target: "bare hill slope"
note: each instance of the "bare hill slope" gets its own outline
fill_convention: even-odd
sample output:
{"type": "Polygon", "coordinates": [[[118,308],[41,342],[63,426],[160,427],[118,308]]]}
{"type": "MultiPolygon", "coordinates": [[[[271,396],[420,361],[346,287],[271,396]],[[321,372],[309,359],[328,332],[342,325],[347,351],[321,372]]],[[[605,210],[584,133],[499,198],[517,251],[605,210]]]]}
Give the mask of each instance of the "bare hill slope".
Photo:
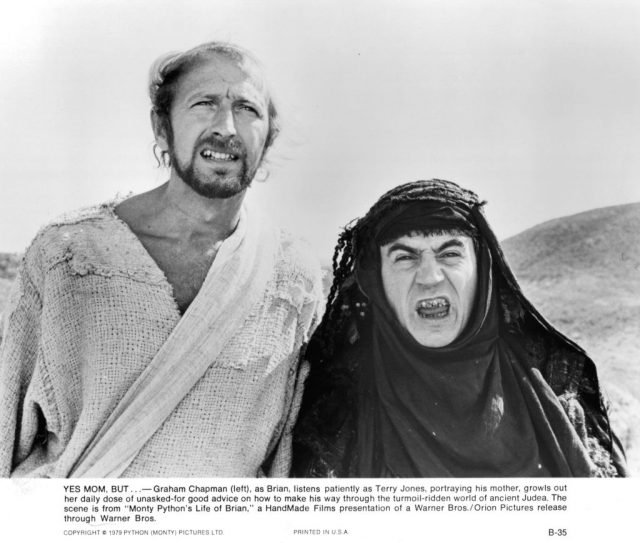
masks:
{"type": "Polygon", "coordinates": [[[525,231],[503,242],[505,253],[527,296],[554,325],[585,348],[597,364],[601,380],[612,402],[614,426],[627,446],[632,466],[639,475],[640,463],[640,203],[598,209],[546,222],[525,231]]]}
{"type": "Polygon", "coordinates": [[[622,368],[626,382],[632,365],[637,369],[631,382],[623,383],[612,375],[613,380],[630,388],[640,397],[640,284],[640,203],[599,209],[550,221],[527,230],[503,242],[503,246],[508,259],[527,295],[549,320],[566,334],[580,342],[592,355],[606,374],[622,368]]]}
{"type": "Polygon", "coordinates": [[[11,287],[16,274],[19,263],[19,255],[8,253],[0,253],[0,341],[2,338],[1,319],[5,304],[8,298],[11,287]]]}

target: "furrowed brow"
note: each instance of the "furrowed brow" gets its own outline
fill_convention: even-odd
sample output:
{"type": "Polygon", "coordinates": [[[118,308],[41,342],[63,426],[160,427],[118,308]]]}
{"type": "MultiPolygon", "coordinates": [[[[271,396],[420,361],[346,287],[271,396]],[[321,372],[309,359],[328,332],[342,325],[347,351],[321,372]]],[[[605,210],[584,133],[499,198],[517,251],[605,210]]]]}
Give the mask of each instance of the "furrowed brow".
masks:
{"type": "Polygon", "coordinates": [[[197,92],[190,96],[189,95],[188,101],[203,100],[207,100],[215,103],[219,103],[222,97],[218,94],[205,93],[201,93],[197,92]]]}
{"type": "Polygon", "coordinates": [[[464,244],[460,239],[454,238],[455,239],[448,240],[443,243],[439,246],[433,249],[435,253],[438,253],[452,247],[463,248],[464,248],[464,244]]]}
{"type": "Polygon", "coordinates": [[[265,97],[253,92],[248,91],[248,92],[242,90],[238,91],[231,88],[227,90],[226,97],[231,100],[235,102],[242,102],[259,107],[263,107],[263,104],[266,105],[266,101],[265,97]]]}
{"type": "Polygon", "coordinates": [[[416,255],[419,251],[415,249],[415,248],[400,242],[394,242],[389,247],[386,252],[389,257],[393,252],[398,251],[405,251],[416,255]]]}

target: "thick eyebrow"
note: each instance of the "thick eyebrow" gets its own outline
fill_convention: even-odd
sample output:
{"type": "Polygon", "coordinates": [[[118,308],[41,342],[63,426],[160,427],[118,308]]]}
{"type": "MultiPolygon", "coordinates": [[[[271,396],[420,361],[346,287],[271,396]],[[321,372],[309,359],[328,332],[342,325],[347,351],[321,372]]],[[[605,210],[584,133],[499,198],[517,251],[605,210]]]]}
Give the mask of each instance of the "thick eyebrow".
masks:
{"type": "MultiPolygon", "coordinates": [[[[413,247],[401,242],[393,242],[389,247],[386,252],[389,257],[393,251],[404,251],[408,252],[412,254],[417,254],[422,251],[413,247]]],[[[459,238],[454,238],[444,242],[439,246],[432,249],[434,253],[438,253],[452,247],[464,248],[464,244],[459,238]]]]}
{"type": "Polygon", "coordinates": [[[197,100],[195,99],[202,100],[220,101],[223,97],[231,100],[235,102],[243,102],[254,103],[257,101],[251,97],[240,95],[242,94],[235,94],[228,91],[226,94],[197,91],[187,97],[187,101],[197,100]]]}
{"type": "Polygon", "coordinates": [[[448,240],[442,244],[438,247],[434,249],[434,252],[438,253],[447,249],[451,247],[465,248],[464,247],[464,243],[460,240],[456,238],[450,240],[448,240]]]}
{"type": "Polygon", "coordinates": [[[413,247],[400,242],[395,242],[390,245],[386,252],[388,257],[392,252],[397,251],[405,251],[416,255],[419,251],[413,247]]]}

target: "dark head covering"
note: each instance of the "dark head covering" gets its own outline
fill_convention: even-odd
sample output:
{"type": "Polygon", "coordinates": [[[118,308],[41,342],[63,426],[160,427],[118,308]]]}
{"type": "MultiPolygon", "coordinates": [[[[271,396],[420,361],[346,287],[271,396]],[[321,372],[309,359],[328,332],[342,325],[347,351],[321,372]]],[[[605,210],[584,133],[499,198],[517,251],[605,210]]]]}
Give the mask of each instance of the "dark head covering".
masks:
{"type": "Polygon", "coordinates": [[[584,476],[624,474],[624,462],[610,429],[593,364],[581,349],[549,325],[523,295],[482,212],[482,204],[475,194],[447,181],[435,180],[405,184],[386,193],[363,218],[349,226],[340,237],[334,258],[334,277],[324,318],[307,351],[311,372],[294,438],[294,474],[301,476],[331,475],[371,477],[392,476],[584,476]],[[422,347],[398,322],[385,296],[380,273],[379,247],[401,236],[414,233],[456,232],[474,237],[477,256],[478,284],[473,310],[463,332],[450,344],[441,348],[422,347]]]}

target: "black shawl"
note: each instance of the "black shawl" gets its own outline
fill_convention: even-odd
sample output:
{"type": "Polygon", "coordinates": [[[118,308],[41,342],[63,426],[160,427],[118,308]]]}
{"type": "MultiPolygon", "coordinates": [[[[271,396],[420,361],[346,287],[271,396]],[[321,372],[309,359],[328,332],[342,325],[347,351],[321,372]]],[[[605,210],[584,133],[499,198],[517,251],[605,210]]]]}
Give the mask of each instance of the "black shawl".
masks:
{"type": "Polygon", "coordinates": [[[350,276],[343,278],[334,307],[330,307],[306,354],[312,368],[294,437],[293,473],[298,476],[351,476],[362,477],[587,476],[625,474],[624,461],[619,444],[610,430],[593,363],[580,348],[551,327],[524,297],[481,210],[477,196],[452,184],[437,180],[407,184],[384,196],[363,220],[350,229],[354,257],[350,276]],[[385,297],[380,278],[378,246],[402,232],[421,229],[432,231],[458,230],[477,239],[478,287],[473,313],[461,335],[451,344],[439,349],[423,347],[399,325],[385,297]]]}

